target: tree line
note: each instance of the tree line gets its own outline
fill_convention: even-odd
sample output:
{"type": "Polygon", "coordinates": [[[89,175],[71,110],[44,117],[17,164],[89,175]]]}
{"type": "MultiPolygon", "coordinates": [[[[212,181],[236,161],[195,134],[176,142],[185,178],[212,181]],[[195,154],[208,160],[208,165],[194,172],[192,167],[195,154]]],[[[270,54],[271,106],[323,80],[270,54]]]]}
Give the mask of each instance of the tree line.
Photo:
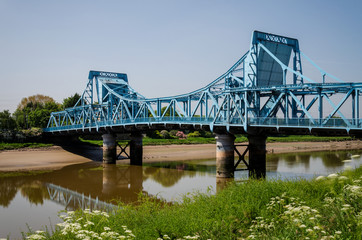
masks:
{"type": "Polygon", "coordinates": [[[62,103],[58,103],[51,97],[39,94],[23,98],[18,105],[17,108],[13,114],[10,113],[9,110],[3,110],[0,114],[0,131],[9,130],[37,128],[46,128],[51,112],[59,111],[69,107],[73,107],[79,99],[80,95],[76,92],[75,94],[62,100],[62,103]]]}

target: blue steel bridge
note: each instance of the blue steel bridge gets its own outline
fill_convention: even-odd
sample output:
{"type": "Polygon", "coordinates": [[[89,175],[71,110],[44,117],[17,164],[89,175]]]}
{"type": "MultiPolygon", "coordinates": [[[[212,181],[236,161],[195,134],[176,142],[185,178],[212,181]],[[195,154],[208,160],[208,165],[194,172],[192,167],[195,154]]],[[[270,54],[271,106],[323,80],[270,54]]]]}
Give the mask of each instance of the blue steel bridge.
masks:
{"type": "Polygon", "coordinates": [[[209,130],[221,135],[229,136],[233,144],[232,134],[247,134],[249,138],[249,154],[253,136],[258,137],[278,133],[292,134],[337,135],[362,135],[362,121],[360,117],[360,99],[362,87],[362,82],[346,82],[332,75],[321,68],[301,51],[298,40],[293,38],[263,32],[253,31],[249,50],[224,73],[205,87],[186,94],[168,97],[146,98],[131,87],[126,74],[120,73],[97,71],[90,71],[86,87],[81,97],[74,107],[52,113],[47,127],[44,132],[60,134],[72,134],[95,133],[105,134],[126,133],[141,133],[146,130],[153,129],[196,129],[209,130]],[[314,68],[319,74],[314,76],[303,71],[302,60],[314,68]]]}

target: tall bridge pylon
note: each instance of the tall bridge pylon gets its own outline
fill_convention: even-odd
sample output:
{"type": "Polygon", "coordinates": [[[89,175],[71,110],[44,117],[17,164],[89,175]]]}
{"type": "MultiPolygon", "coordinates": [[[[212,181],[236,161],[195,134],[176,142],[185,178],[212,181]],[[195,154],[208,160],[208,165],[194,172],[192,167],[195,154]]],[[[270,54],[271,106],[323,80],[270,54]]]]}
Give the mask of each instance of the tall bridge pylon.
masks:
{"type": "MultiPolygon", "coordinates": [[[[297,39],[261,32],[254,30],[249,49],[230,69],[206,86],[190,93],[170,97],[146,98],[137,92],[129,85],[127,75],[119,73],[95,71],[90,71],[87,85],[80,99],[74,107],[52,113],[45,132],[70,134],[89,133],[100,133],[111,134],[104,137],[112,144],[104,145],[106,149],[114,149],[113,140],[109,141],[114,133],[133,133],[136,144],[131,149],[139,149],[139,132],[150,129],[200,129],[213,131],[217,134],[228,136],[236,133],[247,134],[251,143],[257,142],[250,139],[256,136],[278,133],[297,134],[356,135],[362,134],[362,122],[360,118],[360,99],[362,87],[362,82],[345,82],[327,72],[317,65],[302,52],[297,39]],[[320,76],[309,76],[302,69],[302,58],[319,72],[320,76]]],[[[233,137],[218,137],[224,141],[233,142],[233,137]]],[[[263,147],[249,147],[249,151],[253,149],[265,150],[265,142],[263,147]]]]}

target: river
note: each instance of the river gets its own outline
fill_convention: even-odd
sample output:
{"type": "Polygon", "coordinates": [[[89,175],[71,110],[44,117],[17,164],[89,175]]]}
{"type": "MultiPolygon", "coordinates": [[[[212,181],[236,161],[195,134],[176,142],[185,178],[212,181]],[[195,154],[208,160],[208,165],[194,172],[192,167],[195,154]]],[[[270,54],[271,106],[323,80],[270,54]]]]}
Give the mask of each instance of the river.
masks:
{"type": "MultiPolygon", "coordinates": [[[[111,204],[116,204],[118,200],[127,203],[133,203],[137,201],[140,193],[168,201],[182,201],[182,196],[190,192],[198,191],[202,192],[211,191],[215,193],[223,187],[223,182],[217,184],[215,174],[216,170],[215,159],[207,159],[205,160],[195,160],[171,162],[149,163],[142,166],[131,166],[124,164],[111,165],[103,168],[101,164],[96,162],[85,163],[68,166],[58,170],[35,175],[0,178],[0,238],[21,239],[21,232],[27,232],[29,227],[35,230],[44,229],[45,225],[51,230],[52,226],[60,221],[57,216],[59,211],[66,210],[73,210],[79,208],[94,208],[109,209],[111,204]]],[[[319,175],[325,175],[342,171],[347,168],[355,168],[362,164],[361,150],[348,150],[344,151],[332,151],[305,153],[277,154],[267,154],[267,179],[279,178],[284,179],[312,178],[319,175]]],[[[248,171],[236,171],[235,180],[243,180],[248,178],[248,171]]]]}

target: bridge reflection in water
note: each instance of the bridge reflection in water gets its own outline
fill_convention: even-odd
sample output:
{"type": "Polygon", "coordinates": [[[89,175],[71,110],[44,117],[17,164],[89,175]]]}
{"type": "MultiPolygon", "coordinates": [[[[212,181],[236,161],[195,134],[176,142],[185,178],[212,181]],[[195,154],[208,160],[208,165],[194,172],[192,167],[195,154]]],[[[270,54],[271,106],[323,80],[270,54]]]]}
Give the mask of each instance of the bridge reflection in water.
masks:
{"type": "Polygon", "coordinates": [[[49,194],[50,200],[58,203],[65,206],[65,210],[84,209],[82,210],[86,209],[95,210],[93,209],[109,211],[115,210],[117,206],[103,201],[99,201],[98,196],[95,199],[91,197],[91,195],[85,197],[84,193],[81,194],[77,192],[52,184],[48,183],[45,185],[49,194]]]}
{"type": "MultiPolygon", "coordinates": [[[[161,200],[157,192],[151,194],[144,189],[143,183],[147,182],[146,186],[152,184],[154,188],[160,189],[165,188],[173,188],[183,177],[190,178],[196,178],[201,174],[201,178],[205,179],[205,175],[209,175],[207,183],[209,186],[209,181],[215,177],[215,166],[195,166],[195,164],[179,163],[180,162],[156,167],[150,166],[114,165],[105,164],[100,166],[93,164],[83,164],[67,167],[61,170],[53,172],[52,176],[46,177],[42,185],[50,197],[46,198],[65,207],[65,210],[88,209],[93,209],[111,211],[118,207],[119,202],[126,203],[136,203],[141,195],[145,195],[152,198],[156,198],[161,201],[166,200],[170,200],[171,198],[161,200]]],[[[192,187],[187,191],[192,191],[192,187]]]]}

